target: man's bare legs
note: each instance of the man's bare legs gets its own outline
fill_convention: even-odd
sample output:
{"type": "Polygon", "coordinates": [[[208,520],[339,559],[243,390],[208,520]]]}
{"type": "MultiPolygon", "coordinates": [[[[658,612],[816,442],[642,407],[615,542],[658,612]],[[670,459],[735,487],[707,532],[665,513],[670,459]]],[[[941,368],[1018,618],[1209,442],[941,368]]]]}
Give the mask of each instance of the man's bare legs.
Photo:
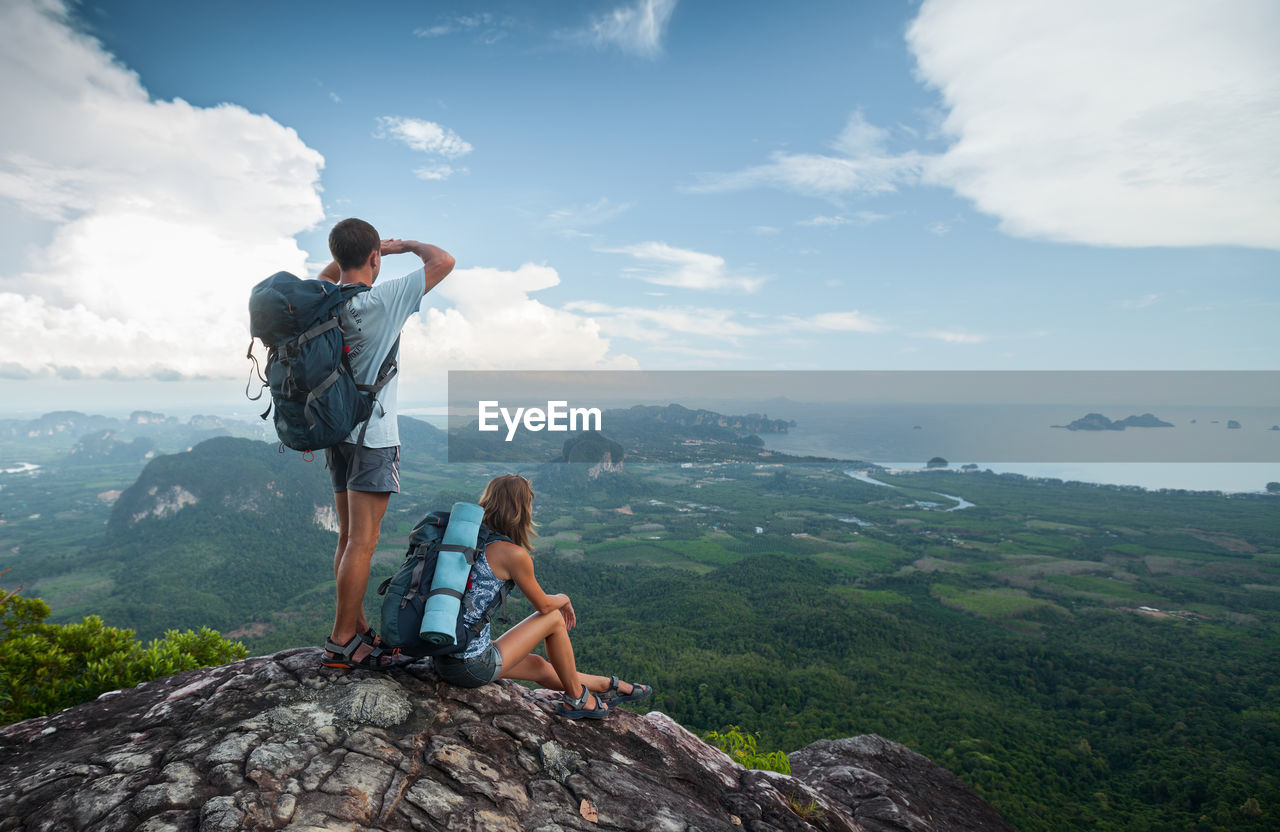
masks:
{"type": "Polygon", "coordinates": [[[350,529],[347,496],[348,492],[344,490],[334,494],[335,510],[339,528],[339,534],[334,561],[334,576],[336,580],[347,542],[350,529]]]}
{"type": "MultiPolygon", "coordinates": [[[[358,633],[364,633],[369,626],[363,610],[363,603],[368,584],[371,559],[378,542],[381,522],[389,502],[390,492],[365,492],[350,489],[335,493],[335,502],[340,526],[338,547],[335,553],[334,571],[337,584],[337,602],[335,619],[331,639],[336,644],[346,644],[358,633]]],[[[358,661],[369,655],[373,648],[365,643],[352,657],[358,661]]]]}
{"type": "MultiPolygon", "coordinates": [[[[334,577],[337,579],[345,550],[349,539],[350,527],[348,504],[348,491],[335,492],[335,505],[339,528],[339,534],[334,561],[334,577]]],[[[356,626],[358,632],[363,633],[369,631],[369,624],[365,614],[363,603],[359,609],[359,615],[356,626]]]]}
{"type": "MultiPolygon", "coordinates": [[[[507,631],[495,642],[503,656],[503,666],[500,677],[534,682],[546,688],[564,691],[575,697],[580,693],[583,685],[596,694],[608,690],[610,678],[578,672],[572,646],[563,616],[558,609],[548,613],[534,613],[507,631]],[[545,640],[547,659],[530,652],[545,640]]],[[[584,706],[589,709],[595,707],[594,695],[584,706]]],[[[625,695],[631,692],[630,684],[622,682],[628,689],[619,691],[625,695]]]]}

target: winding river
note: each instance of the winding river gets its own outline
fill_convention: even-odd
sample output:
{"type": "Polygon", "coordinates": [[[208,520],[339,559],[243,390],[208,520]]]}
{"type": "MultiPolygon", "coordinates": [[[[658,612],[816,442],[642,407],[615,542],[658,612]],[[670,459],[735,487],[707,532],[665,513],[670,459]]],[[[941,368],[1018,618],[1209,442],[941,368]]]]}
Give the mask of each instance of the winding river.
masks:
{"type": "MultiPolygon", "coordinates": [[[[870,476],[864,471],[850,469],[843,472],[848,476],[857,480],[871,484],[892,488],[900,488],[898,486],[875,479],[870,476]]],[[[939,496],[957,502],[955,506],[943,510],[949,512],[976,506],[976,504],[961,497],[940,492],[930,492],[939,496]]]]}

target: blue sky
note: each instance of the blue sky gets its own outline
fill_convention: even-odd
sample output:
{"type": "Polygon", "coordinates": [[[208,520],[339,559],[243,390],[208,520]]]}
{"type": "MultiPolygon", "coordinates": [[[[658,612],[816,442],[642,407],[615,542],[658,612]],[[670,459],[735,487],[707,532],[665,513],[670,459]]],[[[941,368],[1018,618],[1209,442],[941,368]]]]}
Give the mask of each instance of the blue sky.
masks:
{"type": "MultiPolygon", "coordinates": [[[[13,348],[0,363],[0,383],[9,409],[241,406],[248,288],[277,269],[314,274],[327,260],[326,229],[345,215],[370,219],[384,235],[417,238],[450,249],[460,264],[406,331],[402,398],[435,399],[447,369],[1274,369],[1280,303],[1280,8],[1271,2],[918,2],[695,3],[685,0],[555,3],[178,3],[2,0],[5,123],[0,126],[0,240],[13,255],[0,269],[1,317],[13,348]]],[[[408,256],[386,260],[386,277],[414,268],[408,256]]]]}

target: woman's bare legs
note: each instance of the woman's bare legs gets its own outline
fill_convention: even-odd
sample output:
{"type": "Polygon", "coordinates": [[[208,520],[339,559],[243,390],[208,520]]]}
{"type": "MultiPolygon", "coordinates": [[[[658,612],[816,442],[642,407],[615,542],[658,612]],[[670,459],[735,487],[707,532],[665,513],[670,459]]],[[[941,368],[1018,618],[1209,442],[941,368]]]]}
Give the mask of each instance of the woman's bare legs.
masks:
{"type": "MultiPolygon", "coordinates": [[[[609,677],[577,672],[573,649],[563,617],[558,610],[544,614],[535,613],[517,624],[497,639],[496,643],[503,657],[501,677],[534,682],[546,688],[562,690],[576,697],[584,684],[592,692],[601,693],[609,688],[609,677]],[[545,640],[548,659],[532,654],[532,650],[545,640]]],[[[594,704],[590,699],[585,705],[591,708],[594,704]]]]}
{"type": "MultiPolygon", "coordinates": [[[[554,690],[562,690],[562,684],[553,666],[544,658],[536,654],[530,654],[510,669],[505,664],[500,677],[534,682],[542,687],[554,690]]],[[[610,679],[606,677],[578,672],[579,683],[585,686],[594,693],[602,693],[608,690],[610,679]]],[[[631,693],[632,689],[629,682],[619,681],[622,696],[631,693]]]]}

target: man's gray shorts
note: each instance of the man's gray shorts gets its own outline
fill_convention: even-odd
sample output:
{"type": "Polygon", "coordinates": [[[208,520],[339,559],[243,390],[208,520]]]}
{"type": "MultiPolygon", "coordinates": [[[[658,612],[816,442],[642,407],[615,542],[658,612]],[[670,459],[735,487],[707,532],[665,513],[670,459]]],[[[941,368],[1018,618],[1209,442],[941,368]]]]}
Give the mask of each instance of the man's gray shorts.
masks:
{"type": "Polygon", "coordinates": [[[356,455],[356,445],[344,442],[337,446],[326,449],[326,465],[330,472],[334,493],[350,490],[378,493],[400,493],[399,446],[383,448],[360,448],[356,455]]]}

